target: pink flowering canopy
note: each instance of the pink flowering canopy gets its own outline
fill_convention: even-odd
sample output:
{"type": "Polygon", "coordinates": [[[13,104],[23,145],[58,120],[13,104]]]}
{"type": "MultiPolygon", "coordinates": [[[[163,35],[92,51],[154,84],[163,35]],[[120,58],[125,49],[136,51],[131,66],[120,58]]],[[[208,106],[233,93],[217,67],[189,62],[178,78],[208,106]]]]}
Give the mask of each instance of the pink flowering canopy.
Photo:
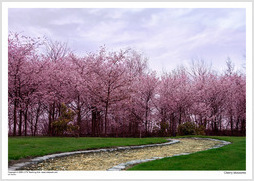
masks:
{"type": "Polygon", "coordinates": [[[140,136],[177,135],[178,126],[186,122],[192,122],[198,127],[204,127],[207,134],[219,134],[244,135],[246,128],[246,78],[245,74],[235,71],[231,61],[226,61],[227,69],[223,72],[216,72],[200,61],[193,64],[191,68],[179,67],[174,70],[160,75],[154,71],[148,69],[147,60],[143,55],[132,49],[113,51],[108,51],[106,47],[102,47],[96,52],[91,52],[83,56],[75,55],[64,43],[44,40],[39,38],[26,37],[19,34],[10,33],[8,40],[8,107],[9,135],[34,135],[44,135],[57,136],[54,125],[58,125],[62,117],[61,106],[65,105],[73,112],[74,117],[67,123],[78,129],[72,130],[64,130],[63,134],[68,135],[72,134],[82,136],[140,136]]]}

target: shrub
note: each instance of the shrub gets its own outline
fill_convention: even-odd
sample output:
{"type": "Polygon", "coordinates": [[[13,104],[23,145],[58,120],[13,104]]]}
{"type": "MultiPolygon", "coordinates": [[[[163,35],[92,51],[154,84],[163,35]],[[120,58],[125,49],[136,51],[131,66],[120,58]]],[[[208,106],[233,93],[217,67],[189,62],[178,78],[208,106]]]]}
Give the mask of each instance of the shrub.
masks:
{"type": "Polygon", "coordinates": [[[166,122],[160,122],[160,128],[158,132],[159,132],[159,136],[168,136],[168,132],[169,124],[166,122]]]}
{"type": "Polygon", "coordinates": [[[178,135],[182,136],[185,135],[205,135],[205,127],[203,125],[197,126],[196,127],[195,123],[191,122],[186,122],[184,123],[179,125],[178,128],[178,135]]]}
{"type": "Polygon", "coordinates": [[[185,135],[194,135],[195,133],[196,126],[195,125],[193,122],[186,122],[184,123],[179,125],[178,128],[178,135],[182,136],[185,135]]]}
{"type": "Polygon", "coordinates": [[[205,135],[205,127],[202,125],[198,125],[200,126],[196,127],[195,132],[196,135],[205,135]]]}
{"type": "Polygon", "coordinates": [[[71,122],[73,121],[75,114],[75,112],[70,109],[69,109],[65,106],[67,105],[61,104],[60,113],[60,117],[55,121],[51,123],[53,130],[53,135],[59,136],[63,136],[66,133],[72,133],[77,131],[78,130],[78,126],[73,125],[71,122]]]}

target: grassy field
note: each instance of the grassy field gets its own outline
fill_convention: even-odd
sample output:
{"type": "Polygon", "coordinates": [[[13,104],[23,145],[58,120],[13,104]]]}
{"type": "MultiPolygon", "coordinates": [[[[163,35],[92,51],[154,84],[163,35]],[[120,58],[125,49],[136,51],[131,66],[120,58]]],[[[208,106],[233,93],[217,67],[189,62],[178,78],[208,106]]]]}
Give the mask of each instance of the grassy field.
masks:
{"type": "Polygon", "coordinates": [[[194,153],[190,155],[179,156],[157,160],[140,164],[128,169],[129,170],[205,170],[246,170],[246,137],[223,137],[213,136],[212,138],[219,139],[232,142],[233,143],[220,148],[194,153]]]}
{"type": "Polygon", "coordinates": [[[112,147],[123,146],[138,145],[167,142],[168,141],[164,138],[108,138],[82,137],[78,138],[68,137],[9,137],[8,144],[8,159],[9,161],[13,160],[17,160],[23,158],[28,158],[50,154],[55,153],[72,151],[101,148],[112,147]]]}
{"type": "MultiPolygon", "coordinates": [[[[55,153],[80,150],[101,148],[123,146],[149,144],[166,142],[165,138],[101,138],[83,137],[79,138],[65,137],[9,137],[8,146],[8,157],[9,161],[24,158],[30,158],[55,153]]],[[[189,155],[180,156],[162,159],[140,164],[128,169],[129,170],[246,170],[246,137],[223,137],[213,136],[212,138],[219,139],[232,142],[232,144],[219,148],[200,152],[189,155]]],[[[199,135],[194,137],[200,137],[199,135]]]]}

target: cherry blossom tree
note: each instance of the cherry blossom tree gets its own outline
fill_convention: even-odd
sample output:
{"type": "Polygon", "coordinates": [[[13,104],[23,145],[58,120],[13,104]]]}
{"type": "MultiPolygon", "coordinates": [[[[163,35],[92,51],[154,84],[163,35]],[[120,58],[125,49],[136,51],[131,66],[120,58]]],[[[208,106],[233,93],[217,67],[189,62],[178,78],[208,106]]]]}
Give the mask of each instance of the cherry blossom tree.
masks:
{"type": "Polygon", "coordinates": [[[9,106],[9,111],[12,112],[13,110],[13,135],[16,136],[16,127],[18,123],[18,133],[21,137],[22,133],[23,118],[25,123],[25,136],[27,133],[27,121],[29,105],[34,94],[38,89],[40,83],[40,79],[37,75],[41,72],[41,68],[42,66],[39,61],[39,57],[36,54],[36,50],[40,44],[40,39],[34,39],[16,34],[10,33],[8,39],[8,92],[9,104],[12,106],[9,106]]]}
{"type": "Polygon", "coordinates": [[[221,134],[244,135],[246,128],[246,76],[242,73],[235,71],[233,64],[229,59],[226,63],[227,69],[223,72],[216,72],[202,60],[193,61],[192,65],[189,69],[182,66],[158,76],[156,72],[148,69],[147,60],[141,53],[131,49],[113,51],[109,51],[103,46],[96,52],[90,52],[85,55],[79,56],[72,52],[65,43],[35,38],[26,37],[19,34],[10,33],[8,40],[8,108],[9,135],[17,136],[38,135],[70,135],[87,136],[134,136],[138,137],[159,135],[164,136],[174,136],[178,134],[178,126],[190,122],[198,128],[204,127],[207,134],[221,134]],[[69,120],[63,122],[63,104],[66,110],[72,110],[73,114],[69,120]],[[76,128],[71,131],[65,128],[76,128]],[[60,133],[59,128],[64,128],[60,133]]]}

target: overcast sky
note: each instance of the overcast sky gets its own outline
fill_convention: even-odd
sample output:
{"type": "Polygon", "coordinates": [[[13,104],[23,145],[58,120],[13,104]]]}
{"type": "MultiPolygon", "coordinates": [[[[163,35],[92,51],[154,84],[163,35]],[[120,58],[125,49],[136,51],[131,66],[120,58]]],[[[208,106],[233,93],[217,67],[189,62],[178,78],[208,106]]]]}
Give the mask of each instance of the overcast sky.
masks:
{"type": "Polygon", "coordinates": [[[69,47],[75,52],[80,55],[85,54],[91,51],[97,51],[101,45],[105,45],[110,50],[112,49],[117,50],[120,48],[132,48],[142,52],[145,56],[149,58],[149,67],[158,72],[169,71],[175,68],[179,65],[186,65],[190,63],[192,59],[201,58],[213,64],[214,69],[220,70],[225,68],[225,61],[229,56],[238,69],[242,69],[245,62],[246,40],[246,24],[245,9],[220,8],[214,9],[205,8],[199,9],[189,9],[185,8],[181,9],[174,8],[156,9],[152,8],[148,9],[125,9],[121,8],[109,9],[93,9],[89,8],[83,9],[36,9],[32,8],[28,9],[9,9],[9,10],[9,31],[17,32],[34,37],[41,36],[45,36],[58,41],[68,42],[69,47]]]}

